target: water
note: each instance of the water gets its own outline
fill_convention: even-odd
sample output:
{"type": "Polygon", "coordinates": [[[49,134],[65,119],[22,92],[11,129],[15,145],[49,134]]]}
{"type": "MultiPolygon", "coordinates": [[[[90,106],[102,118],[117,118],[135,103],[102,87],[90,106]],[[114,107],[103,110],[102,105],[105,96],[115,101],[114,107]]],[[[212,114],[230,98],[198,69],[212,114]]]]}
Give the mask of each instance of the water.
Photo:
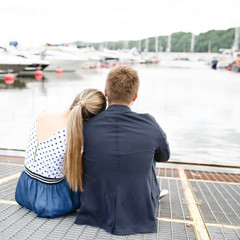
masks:
{"type": "MultiPolygon", "coordinates": [[[[203,62],[178,61],[166,62],[162,61],[159,65],[137,65],[133,66],[139,73],[141,83],[138,98],[132,107],[132,111],[147,112],[153,115],[167,134],[171,150],[171,160],[181,162],[207,163],[240,166],[240,74],[226,71],[213,70],[203,62]]],[[[16,88],[11,88],[6,89],[4,85],[0,83],[0,148],[25,149],[27,137],[32,115],[42,111],[61,111],[66,109],[71,103],[77,93],[83,89],[91,87],[104,90],[105,79],[109,71],[108,69],[81,71],[77,73],[65,73],[59,77],[54,73],[45,73],[46,79],[41,82],[31,79],[20,79],[21,84],[16,88]]]]}

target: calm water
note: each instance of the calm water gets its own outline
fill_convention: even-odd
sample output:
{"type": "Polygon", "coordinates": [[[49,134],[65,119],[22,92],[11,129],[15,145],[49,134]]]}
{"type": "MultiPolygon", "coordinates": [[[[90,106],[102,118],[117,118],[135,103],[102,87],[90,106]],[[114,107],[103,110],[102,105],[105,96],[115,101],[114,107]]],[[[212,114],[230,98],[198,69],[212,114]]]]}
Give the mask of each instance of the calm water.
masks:
{"type": "MultiPolygon", "coordinates": [[[[167,134],[172,154],[170,159],[176,161],[233,165],[240,165],[240,74],[226,71],[213,70],[203,62],[195,62],[173,61],[170,63],[162,62],[158,65],[138,65],[133,67],[138,70],[141,82],[139,96],[132,109],[138,112],[147,112],[153,115],[167,134]]],[[[64,73],[60,77],[53,73],[45,74],[46,79],[41,82],[31,79],[20,79],[20,87],[4,89],[4,83],[0,84],[0,148],[25,149],[27,137],[32,115],[42,111],[61,111],[66,109],[71,103],[77,93],[83,89],[93,87],[104,91],[104,83],[109,70],[105,69],[82,71],[75,73],[64,73]]]]}

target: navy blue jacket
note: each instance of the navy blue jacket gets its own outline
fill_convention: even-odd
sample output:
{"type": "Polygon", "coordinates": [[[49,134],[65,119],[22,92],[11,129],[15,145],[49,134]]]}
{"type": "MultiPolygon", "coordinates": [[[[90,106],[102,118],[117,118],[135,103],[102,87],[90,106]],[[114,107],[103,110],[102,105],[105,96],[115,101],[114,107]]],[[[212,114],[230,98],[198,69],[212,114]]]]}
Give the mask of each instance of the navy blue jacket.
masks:
{"type": "Polygon", "coordinates": [[[84,224],[102,228],[111,233],[120,235],[149,232],[156,232],[157,228],[157,221],[155,215],[155,209],[158,202],[160,192],[153,165],[153,158],[157,161],[168,161],[170,152],[165,134],[152,116],[148,114],[139,114],[131,111],[129,107],[121,105],[111,105],[108,109],[86,122],[84,126],[84,148],[83,157],[85,173],[83,183],[84,191],[81,195],[81,205],[75,223],[80,224],[84,224]]]}

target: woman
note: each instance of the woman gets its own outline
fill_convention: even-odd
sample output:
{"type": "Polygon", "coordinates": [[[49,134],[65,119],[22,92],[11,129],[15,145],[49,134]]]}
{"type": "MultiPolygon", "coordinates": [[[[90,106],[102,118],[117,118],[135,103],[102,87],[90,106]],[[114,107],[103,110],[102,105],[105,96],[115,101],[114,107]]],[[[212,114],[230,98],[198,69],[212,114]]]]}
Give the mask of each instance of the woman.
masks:
{"type": "Polygon", "coordinates": [[[19,204],[36,213],[38,217],[48,217],[53,218],[70,212],[78,208],[80,203],[79,193],[83,190],[82,183],[83,169],[81,152],[83,145],[83,122],[91,118],[105,110],[106,106],[106,99],[103,93],[95,89],[86,89],[77,95],[69,109],[61,113],[43,113],[34,119],[28,144],[26,151],[25,162],[25,169],[20,176],[15,193],[15,199],[19,204]]]}

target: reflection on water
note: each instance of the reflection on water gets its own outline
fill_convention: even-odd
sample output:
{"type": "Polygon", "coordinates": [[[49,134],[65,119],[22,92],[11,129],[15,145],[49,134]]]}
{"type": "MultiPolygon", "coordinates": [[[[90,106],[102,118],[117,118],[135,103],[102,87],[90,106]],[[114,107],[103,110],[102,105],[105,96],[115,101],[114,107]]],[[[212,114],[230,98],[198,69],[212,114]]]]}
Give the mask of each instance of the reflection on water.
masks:
{"type": "Polygon", "coordinates": [[[16,79],[13,84],[9,85],[10,84],[6,84],[5,85],[4,80],[0,80],[0,89],[14,89],[21,88],[19,89],[24,88],[26,88],[26,82],[21,80],[22,79],[16,79]]]}
{"type": "MultiPolygon", "coordinates": [[[[148,112],[153,115],[162,127],[166,131],[172,152],[171,159],[175,161],[211,163],[229,165],[239,165],[240,151],[240,74],[224,71],[214,71],[201,62],[188,62],[178,63],[174,68],[174,62],[169,66],[163,62],[158,65],[140,65],[132,66],[138,70],[141,82],[140,86],[139,97],[132,108],[136,112],[148,112]]],[[[19,79],[20,87],[0,88],[0,108],[1,114],[0,137],[0,148],[10,148],[25,149],[26,141],[32,115],[42,111],[62,111],[68,107],[77,93],[86,88],[93,87],[104,91],[104,83],[109,70],[105,69],[82,71],[76,73],[64,73],[59,76],[54,73],[45,73],[45,79],[38,81],[31,79],[19,79]]]]}

